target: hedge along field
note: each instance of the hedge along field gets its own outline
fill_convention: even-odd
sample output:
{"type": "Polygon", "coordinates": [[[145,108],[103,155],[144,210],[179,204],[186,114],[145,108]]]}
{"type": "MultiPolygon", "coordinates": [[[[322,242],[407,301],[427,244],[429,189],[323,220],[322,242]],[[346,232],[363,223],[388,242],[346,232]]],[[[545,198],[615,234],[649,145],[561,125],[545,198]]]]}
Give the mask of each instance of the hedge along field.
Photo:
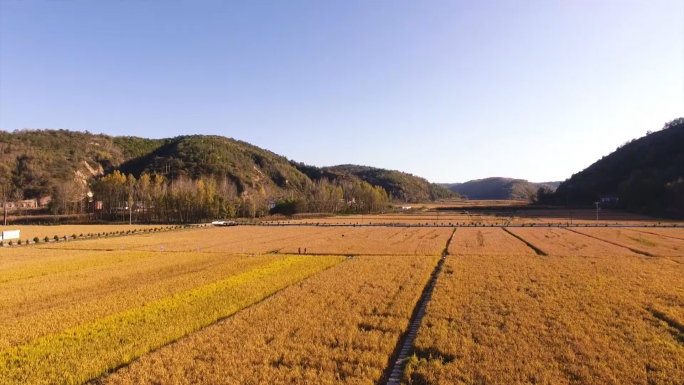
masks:
{"type": "Polygon", "coordinates": [[[441,224],[439,225],[460,224],[465,225],[473,223],[482,224],[503,224],[509,216],[493,215],[486,213],[456,214],[447,212],[443,213],[433,212],[429,213],[410,214],[408,213],[401,214],[359,215],[340,216],[319,218],[310,218],[287,220],[277,220],[274,222],[283,223],[316,223],[339,224],[403,224],[410,225],[441,224]]]}
{"type": "Polygon", "coordinates": [[[419,330],[415,345],[416,353],[404,371],[404,384],[512,384],[516,383],[639,384],[681,384],[684,374],[684,266],[668,259],[641,256],[565,257],[545,256],[466,255],[448,257],[419,330]]]}
{"type": "Polygon", "coordinates": [[[290,287],[257,305],[145,356],[98,382],[110,384],[206,383],[279,384],[305,383],[318,384],[373,384],[379,381],[401,333],[406,330],[413,309],[439,257],[405,256],[361,256],[349,259],[328,270],[290,287]]]}
{"type": "Polygon", "coordinates": [[[146,229],[152,229],[156,228],[163,229],[170,227],[166,225],[22,225],[16,226],[10,225],[0,227],[0,231],[16,230],[20,230],[20,236],[23,241],[38,237],[42,243],[47,236],[51,241],[55,235],[61,238],[65,236],[71,238],[74,234],[78,236],[90,234],[104,233],[123,232],[146,229]]]}
{"type": "MultiPolygon", "coordinates": [[[[344,258],[334,257],[283,256],[262,265],[178,292],[145,301],[136,293],[130,296],[124,310],[93,320],[86,317],[82,323],[18,343],[21,339],[13,333],[0,352],[0,378],[9,383],[82,383],[129,362],[139,356],[230,315],[285,287],[339,263],[344,258]]],[[[103,307],[117,306],[119,298],[113,297],[111,302],[88,298],[103,307]]],[[[14,301],[16,307],[22,308],[25,301],[14,301]]],[[[55,322],[50,316],[43,318],[44,322],[55,322]]],[[[60,301],[59,297],[52,300],[60,301]]]]}

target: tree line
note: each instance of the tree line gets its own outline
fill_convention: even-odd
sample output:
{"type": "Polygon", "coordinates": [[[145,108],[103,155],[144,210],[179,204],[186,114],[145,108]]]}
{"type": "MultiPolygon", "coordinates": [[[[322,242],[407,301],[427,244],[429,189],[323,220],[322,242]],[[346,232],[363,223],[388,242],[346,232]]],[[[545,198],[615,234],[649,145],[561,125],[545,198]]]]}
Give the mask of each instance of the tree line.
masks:
{"type": "Polygon", "coordinates": [[[138,179],[133,174],[126,175],[117,170],[96,180],[89,186],[78,181],[66,182],[56,187],[49,208],[52,214],[89,214],[95,219],[111,221],[185,223],[208,220],[234,218],[255,218],[273,214],[291,215],[297,213],[370,213],[386,209],[391,201],[385,189],[357,180],[330,181],[326,179],[317,180],[305,187],[303,191],[289,191],[290,195],[277,198],[269,197],[263,188],[253,192],[240,194],[236,185],[228,178],[221,179],[209,176],[196,179],[185,177],[168,179],[162,175],[142,173],[138,179]],[[74,199],[74,197],[88,197],[84,199],[74,199]]]}

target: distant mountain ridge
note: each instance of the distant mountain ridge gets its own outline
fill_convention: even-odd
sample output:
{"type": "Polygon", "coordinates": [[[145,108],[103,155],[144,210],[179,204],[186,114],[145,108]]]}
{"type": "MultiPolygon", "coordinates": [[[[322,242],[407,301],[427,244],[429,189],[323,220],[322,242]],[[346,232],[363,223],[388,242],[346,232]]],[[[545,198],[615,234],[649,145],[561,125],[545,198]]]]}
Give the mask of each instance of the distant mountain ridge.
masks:
{"type": "Polygon", "coordinates": [[[332,179],[344,178],[350,175],[352,175],[368,183],[382,187],[395,198],[401,201],[410,202],[419,202],[432,201],[444,198],[457,197],[457,194],[438,184],[430,182],[423,178],[399,171],[363,166],[346,164],[322,168],[323,173],[332,179]]]}
{"type": "Polygon", "coordinates": [[[500,177],[491,177],[482,179],[473,180],[462,183],[441,183],[440,185],[447,188],[451,191],[467,197],[468,199],[485,200],[520,200],[531,201],[535,199],[538,189],[544,187],[555,190],[561,182],[550,182],[534,183],[523,179],[519,179],[500,177]]]}

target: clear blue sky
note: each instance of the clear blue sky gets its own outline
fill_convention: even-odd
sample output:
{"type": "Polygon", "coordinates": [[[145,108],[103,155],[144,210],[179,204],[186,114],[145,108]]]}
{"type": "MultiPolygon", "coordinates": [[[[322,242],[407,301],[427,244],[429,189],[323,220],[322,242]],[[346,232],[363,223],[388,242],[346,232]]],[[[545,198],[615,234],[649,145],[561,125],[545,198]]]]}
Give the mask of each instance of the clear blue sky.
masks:
{"type": "Polygon", "coordinates": [[[520,177],[536,181],[563,180],[630,139],[661,128],[666,121],[684,115],[684,2],[680,0],[396,1],[158,1],[154,0],[84,1],[0,0],[0,129],[8,131],[25,128],[60,128],[118,135],[132,135],[157,138],[188,134],[217,134],[244,140],[296,160],[320,166],[348,163],[369,165],[411,172],[437,182],[452,182],[492,176],[520,177]]]}

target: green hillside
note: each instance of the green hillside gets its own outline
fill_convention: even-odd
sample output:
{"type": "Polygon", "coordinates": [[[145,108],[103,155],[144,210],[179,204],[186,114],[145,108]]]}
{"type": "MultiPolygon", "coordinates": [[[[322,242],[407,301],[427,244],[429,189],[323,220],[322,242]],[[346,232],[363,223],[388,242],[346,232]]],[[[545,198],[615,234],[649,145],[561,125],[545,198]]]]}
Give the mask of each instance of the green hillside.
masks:
{"type": "Polygon", "coordinates": [[[11,133],[0,131],[0,180],[12,186],[13,195],[25,198],[39,198],[52,193],[53,188],[65,181],[71,181],[79,177],[83,179],[110,171],[126,159],[125,151],[109,136],[62,130],[24,130],[11,133]]]}
{"type": "Polygon", "coordinates": [[[379,186],[383,188],[397,200],[405,202],[423,202],[452,197],[457,197],[458,195],[435,183],[430,183],[426,179],[402,172],[393,170],[389,170],[365,166],[351,165],[340,165],[323,168],[327,175],[335,175],[336,178],[343,178],[351,176],[356,177],[372,185],[379,186]]]}
{"type": "Polygon", "coordinates": [[[627,143],[582,171],[575,174],[559,186],[553,198],[558,204],[590,204],[602,198],[609,197],[618,198],[617,206],[658,215],[680,216],[684,215],[684,118],[679,118],[665,125],[662,130],[650,133],[645,136],[627,143]]]}
{"type": "MultiPolygon", "coordinates": [[[[224,212],[239,211],[244,204],[251,213],[267,211],[269,200],[286,202],[298,212],[307,211],[333,211],[381,209],[383,204],[392,198],[398,201],[423,202],[454,195],[447,190],[422,178],[396,171],[348,165],[325,168],[304,165],[245,142],[219,136],[193,135],[162,139],[148,139],[136,137],[115,137],[63,130],[23,130],[10,133],[0,131],[0,184],[6,200],[35,199],[50,196],[61,201],[54,213],[83,212],[85,195],[90,190],[94,191],[97,200],[104,199],[107,212],[114,213],[123,201],[140,199],[149,195],[150,183],[160,182],[156,194],[167,196],[168,200],[156,202],[167,208],[171,203],[183,208],[189,204],[180,198],[183,194],[198,195],[194,199],[204,199],[203,194],[222,195],[220,204],[236,206],[224,212]],[[204,181],[202,187],[195,185],[200,180],[204,181]],[[357,198],[364,205],[356,207],[357,198]]],[[[181,209],[173,208],[171,213],[179,213],[181,209]]]]}
{"type": "Polygon", "coordinates": [[[251,191],[265,191],[266,196],[275,197],[286,195],[286,190],[302,191],[311,181],[308,177],[294,168],[286,158],[244,142],[218,136],[196,136],[179,137],[167,140],[165,144],[142,156],[129,159],[119,167],[123,173],[137,176],[144,172],[162,174],[168,179],[183,178],[197,179],[204,176],[211,176],[221,179],[227,178],[235,184],[239,193],[247,193],[251,191]]]}

